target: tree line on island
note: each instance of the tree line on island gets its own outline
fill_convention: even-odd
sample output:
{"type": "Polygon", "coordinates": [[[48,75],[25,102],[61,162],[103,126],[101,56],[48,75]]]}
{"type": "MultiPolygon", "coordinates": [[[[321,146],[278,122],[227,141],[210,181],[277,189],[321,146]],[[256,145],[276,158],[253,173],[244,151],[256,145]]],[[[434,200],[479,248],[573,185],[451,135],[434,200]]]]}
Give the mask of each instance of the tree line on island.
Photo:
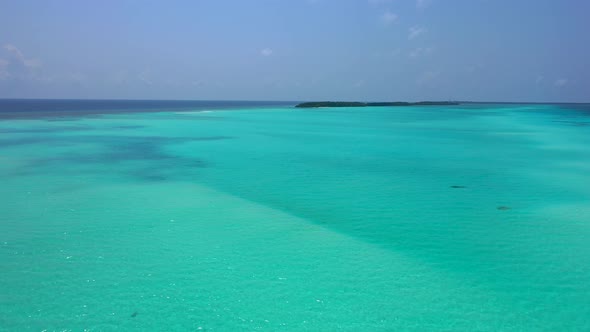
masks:
{"type": "Polygon", "coordinates": [[[319,102],[308,102],[300,103],[294,107],[301,108],[308,108],[331,107],[367,107],[390,106],[440,106],[459,105],[459,102],[449,101],[433,101],[411,102],[342,102],[324,101],[319,102]]]}

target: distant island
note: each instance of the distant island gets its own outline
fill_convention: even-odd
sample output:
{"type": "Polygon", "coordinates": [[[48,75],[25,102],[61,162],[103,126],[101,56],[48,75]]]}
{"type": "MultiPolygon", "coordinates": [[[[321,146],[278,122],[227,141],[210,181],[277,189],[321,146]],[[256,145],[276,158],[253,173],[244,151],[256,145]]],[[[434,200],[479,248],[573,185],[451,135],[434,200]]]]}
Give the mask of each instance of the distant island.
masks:
{"type": "Polygon", "coordinates": [[[367,107],[390,106],[441,106],[458,105],[461,103],[449,101],[433,101],[411,102],[367,102],[369,103],[361,102],[341,102],[323,101],[321,102],[307,102],[301,103],[295,106],[297,108],[308,108],[331,107],[367,107]]]}

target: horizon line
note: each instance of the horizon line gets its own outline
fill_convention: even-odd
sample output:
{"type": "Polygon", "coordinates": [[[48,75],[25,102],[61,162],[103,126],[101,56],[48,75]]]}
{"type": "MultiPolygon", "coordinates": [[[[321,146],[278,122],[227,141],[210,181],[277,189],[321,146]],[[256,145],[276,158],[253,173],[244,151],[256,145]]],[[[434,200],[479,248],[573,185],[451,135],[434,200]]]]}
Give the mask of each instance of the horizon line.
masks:
{"type": "MultiPolygon", "coordinates": [[[[172,101],[213,101],[236,102],[274,102],[289,103],[312,102],[360,102],[357,100],[332,100],[328,99],[322,100],[267,100],[245,99],[140,99],[118,98],[8,98],[0,97],[0,100],[55,100],[84,101],[172,101]]],[[[451,101],[460,103],[503,104],[590,104],[590,101],[585,102],[545,101],[497,101],[457,100],[419,100],[416,102],[434,102],[451,101]]],[[[396,101],[385,101],[388,102],[407,102],[409,101],[398,100],[396,101]]]]}

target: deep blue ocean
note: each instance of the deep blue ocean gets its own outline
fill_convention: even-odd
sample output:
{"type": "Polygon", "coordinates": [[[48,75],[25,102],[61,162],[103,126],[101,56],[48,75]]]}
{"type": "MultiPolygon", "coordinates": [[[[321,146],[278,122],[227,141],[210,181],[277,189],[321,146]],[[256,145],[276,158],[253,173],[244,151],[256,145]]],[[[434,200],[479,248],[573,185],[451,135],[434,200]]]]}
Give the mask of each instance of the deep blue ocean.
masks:
{"type": "Polygon", "coordinates": [[[0,118],[12,118],[35,117],[53,115],[96,114],[130,112],[184,111],[209,110],[231,109],[242,108],[257,108],[289,106],[293,106],[297,102],[273,101],[208,101],[200,100],[196,101],[186,100],[88,100],[66,99],[0,99],[0,118]]]}

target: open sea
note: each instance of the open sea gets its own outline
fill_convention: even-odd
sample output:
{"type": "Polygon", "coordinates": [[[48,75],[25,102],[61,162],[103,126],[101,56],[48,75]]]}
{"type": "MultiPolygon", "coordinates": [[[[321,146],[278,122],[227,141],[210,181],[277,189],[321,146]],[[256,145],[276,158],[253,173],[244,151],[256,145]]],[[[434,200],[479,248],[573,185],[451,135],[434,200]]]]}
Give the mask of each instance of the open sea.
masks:
{"type": "Polygon", "coordinates": [[[0,100],[0,331],[590,331],[590,104],[470,104],[443,106],[294,109],[294,103],[28,100],[0,100]]]}

